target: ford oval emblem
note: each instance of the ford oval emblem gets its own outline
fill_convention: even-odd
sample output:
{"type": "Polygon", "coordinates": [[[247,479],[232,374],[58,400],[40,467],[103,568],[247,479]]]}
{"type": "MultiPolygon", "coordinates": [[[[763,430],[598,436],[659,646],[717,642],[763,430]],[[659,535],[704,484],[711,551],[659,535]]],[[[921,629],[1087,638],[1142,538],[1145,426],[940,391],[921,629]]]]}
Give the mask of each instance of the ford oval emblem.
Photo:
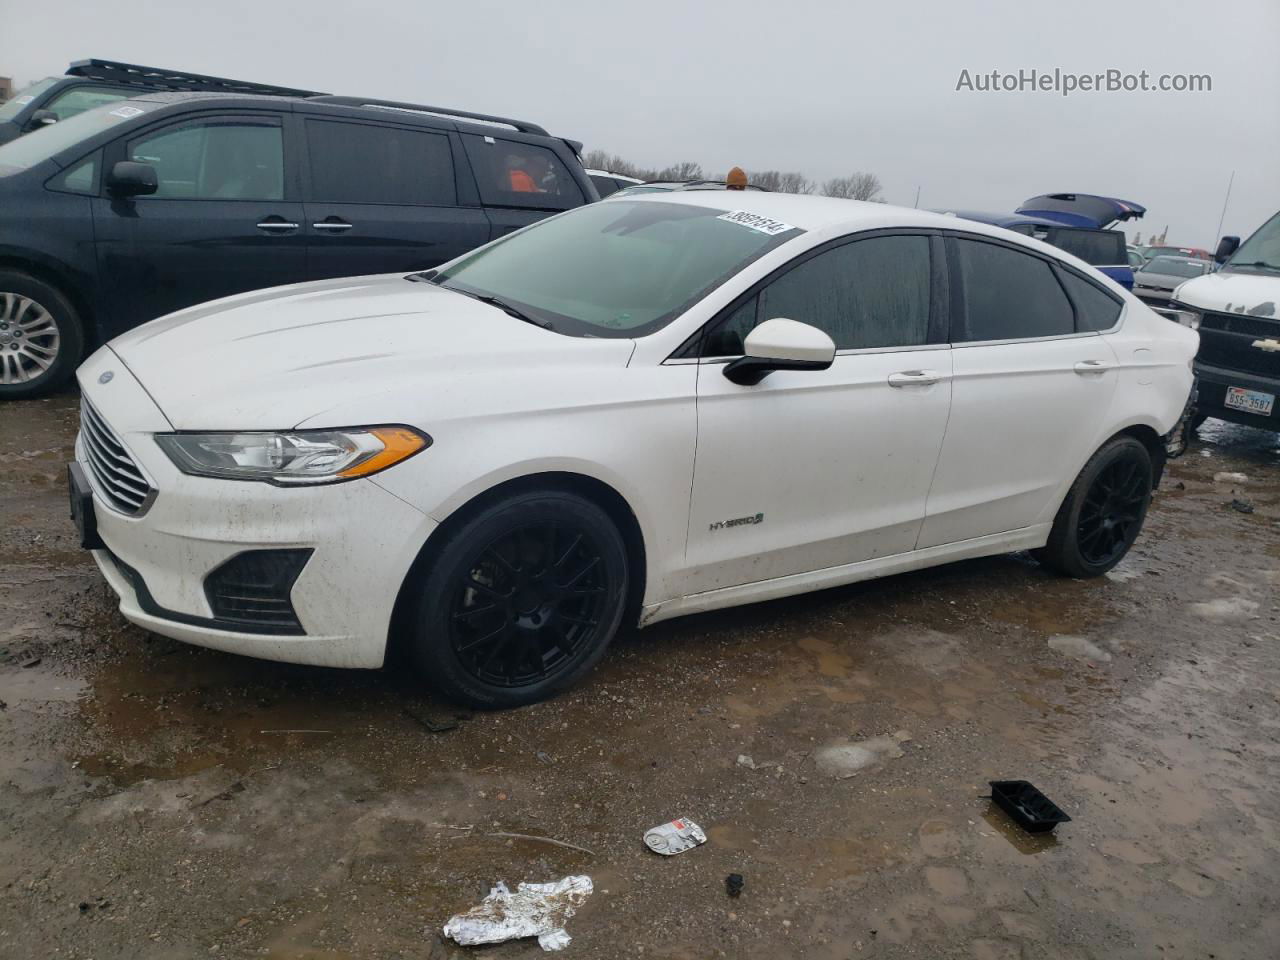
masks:
{"type": "Polygon", "coordinates": [[[99,376],[98,381],[101,384],[105,384],[109,382],[114,378],[114,372],[109,370],[104,372],[99,376]]]}

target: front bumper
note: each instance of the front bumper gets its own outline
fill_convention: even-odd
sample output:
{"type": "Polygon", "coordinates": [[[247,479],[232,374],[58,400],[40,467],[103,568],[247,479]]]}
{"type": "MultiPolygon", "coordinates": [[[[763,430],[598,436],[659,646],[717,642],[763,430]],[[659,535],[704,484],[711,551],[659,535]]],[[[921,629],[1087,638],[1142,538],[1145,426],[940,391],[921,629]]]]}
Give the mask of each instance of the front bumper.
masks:
{"type": "Polygon", "coordinates": [[[383,663],[394,604],[404,578],[436,522],[369,480],[300,488],[281,488],[264,483],[192,477],[178,471],[151,438],[154,432],[171,429],[159,409],[113,354],[104,347],[78,372],[82,390],[154,484],[157,494],[145,512],[132,516],[120,512],[103,496],[87,463],[83,438],[77,438],[76,458],[90,477],[98,532],[104,548],[92,552],[105,578],[119,596],[122,615],[145,629],[186,642],[267,659],[329,666],[376,668],[383,663]],[[208,576],[240,553],[261,550],[312,551],[288,593],[299,629],[244,628],[217,618],[205,586],[208,576]],[[99,372],[111,368],[114,375],[108,384],[98,385],[99,372]]]}

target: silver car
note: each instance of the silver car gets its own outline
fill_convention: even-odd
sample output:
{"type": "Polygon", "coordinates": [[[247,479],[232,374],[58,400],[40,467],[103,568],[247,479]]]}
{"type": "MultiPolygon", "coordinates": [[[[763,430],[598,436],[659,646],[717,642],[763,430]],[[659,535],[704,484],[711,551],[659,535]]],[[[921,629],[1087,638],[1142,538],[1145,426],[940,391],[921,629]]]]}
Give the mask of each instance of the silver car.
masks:
{"type": "Polygon", "coordinates": [[[1148,304],[1164,306],[1170,302],[1174,289],[1186,280],[1204,275],[1214,267],[1213,262],[1189,257],[1157,256],[1140,268],[1135,269],[1133,293],[1148,304]]]}

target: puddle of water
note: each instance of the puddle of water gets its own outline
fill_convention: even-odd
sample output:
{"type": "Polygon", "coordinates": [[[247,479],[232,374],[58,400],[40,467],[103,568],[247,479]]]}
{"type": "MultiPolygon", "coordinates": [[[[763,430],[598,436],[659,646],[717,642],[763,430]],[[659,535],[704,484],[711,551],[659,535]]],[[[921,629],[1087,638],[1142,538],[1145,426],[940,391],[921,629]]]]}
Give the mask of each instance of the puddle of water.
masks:
{"type": "Polygon", "coordinates": [[[1016,850],[1022,855],[1033,856],[1051,851],[1060,845],[1056,833],[1036,834],[1029,834],[1016,824],[992,802],[982,814],[982,818],[998,835],[1006,840],[1016,850]]]}

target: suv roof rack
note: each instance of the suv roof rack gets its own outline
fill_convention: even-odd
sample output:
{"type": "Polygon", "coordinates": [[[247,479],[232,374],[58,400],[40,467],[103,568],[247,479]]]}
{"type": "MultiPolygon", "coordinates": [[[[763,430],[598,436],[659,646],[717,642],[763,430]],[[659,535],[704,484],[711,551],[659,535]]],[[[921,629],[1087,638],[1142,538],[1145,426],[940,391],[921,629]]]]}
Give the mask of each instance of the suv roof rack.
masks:
{"type": "Polygon", "coordinates": [[[72,62],[66,71],[66,75],[154,88],[189,91],[243,93],[295,97],[311,97],[322,95],[318,92],[184,72],[99,59],[88,59],[72,62]]]}
{"type": "Polygon", "coordinates": [[[544,136],[550,136],[547,130],[540,125],[529,122],[498,116],[405,102],[347,96],[318,95],[309,97],[312,101],[336,105],[359,107],[366,106],[460,118],[509,126],[523,133],[544,136]]]}

